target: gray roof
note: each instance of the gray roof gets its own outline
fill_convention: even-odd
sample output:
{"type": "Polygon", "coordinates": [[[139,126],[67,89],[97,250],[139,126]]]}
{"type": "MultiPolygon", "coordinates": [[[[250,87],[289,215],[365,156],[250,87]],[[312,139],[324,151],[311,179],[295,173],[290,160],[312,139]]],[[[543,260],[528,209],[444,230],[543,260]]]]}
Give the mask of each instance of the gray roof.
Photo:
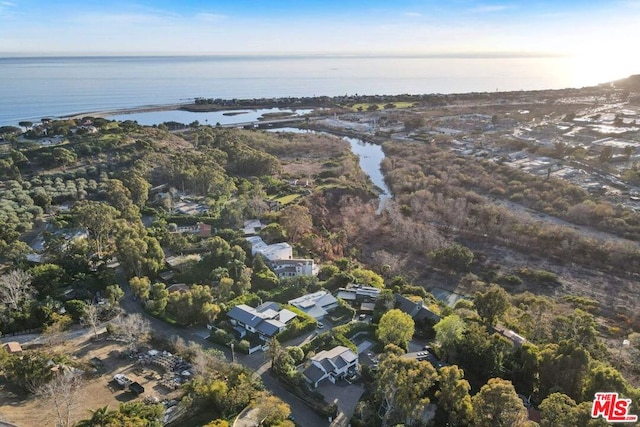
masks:
{"type": "Polygon", "coordinates": [[[275,324],[274,323],[274,322],[270,320],[267,320],[262,322],[257,326],[256,330],[261,333],[269,337],[273,336],[279,332],[279,326],[275,324]]]}
{"type": "Polygon", "coordinates": [[[358,358],[358,357],[353,351],[346,347],[342,346],[337,346],[332,349],[327,351],[322,351],[315,355],[312,360],[322,365],[327,372],[332,372],[336,369],[340,369],[358,358]]]}
{"type": "Polygon", "coordinates": [[[330,359],[323,359],[318,362],[322,365],[326,372],[332,372],[336,367],[332,364],[330,359]]]}
{"type": "Polygon", "coordinates": [[[256,327],[263,319],[259,317],[253,308],[248,306],[244,304],[239,305],[235,306],[226,314],[230,318],[236,320],[244,324],[252,327],[256,327]]]}
{"type": "Polygon", "coordinates": [[[339,369],[341,368],[348,364],[347,363],[342,357],[339,357],[332,359],[333,363],[337,366],[335,367],[339,369]]]}
{"type": "Polygon", "coordinates": [[[440,320],[440,316],[430,310],[426,307],[420,302],[417,303],[399,294],[395,294],[394,296],[396,303],[397,308],[403,312],[410,315],[414,319],[422,321],[422,320],[429,319],[436,322],[440,320]]]}
{"type": "Polygon", "coordinates": [[[304,370],[303,375],[311,381],[311,382],[316,383],[323,378],[326,374],[323,370],[314,364],[311,364],[309,367],[304,370]]]}
{"type": "Polygon", "coordinates": [[[278,303],[270,301],[266,301],[254,309],[258,312],[263,312],[271,309],[272,310],[276,311],[276,312],[280,310],[280,307],[278,303]]]}

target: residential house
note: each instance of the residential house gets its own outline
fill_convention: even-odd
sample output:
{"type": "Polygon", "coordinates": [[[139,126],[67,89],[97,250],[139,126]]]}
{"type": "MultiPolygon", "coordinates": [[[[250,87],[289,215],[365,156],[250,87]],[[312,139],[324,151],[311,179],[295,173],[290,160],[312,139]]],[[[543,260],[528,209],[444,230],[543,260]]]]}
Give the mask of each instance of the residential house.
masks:
{"type": "Polygon", "coordinates": [[[272,269],[280,279],[290,277],[305,276],[314,276],[318,274],[319,270],[319,266],[315,263],[313,259],[301,259],[276,260],[270,261],[269,263],[272,269]]]}
{"type": "Polygon", "coordinates": [[[342,346],[337,346],[330,350],[320,352],[311,358],[311,363],[303,372],[303,376],[315,389],[321,381],[327,379],[333,383],[337,380],[345,377],[350,373],[356,373],[358,362],[358,356],[353,351],[346,347],[342,346]]]}
{"type": "Polygon", "coordinates": [[[336,296],[341,299],[347,302],[355,308],[364,311],[373,311],[373,306],[375,305],[375,301],[381,296],[381,289],[373,287],[359,285],[357,284],[352,284],[344,288],[340,288],[336,296]]]}
{"type": "Polygon", "coordinates": [[[498,333],[510,340],[515,348],[521,347],[525,342],[527,342],[526,338],[518,334],[512,330],[506,328],[500,325],[496,325],[493,329],[498,333]]]}
{"type": "Polygon", "coordinates": [[[178,283],[180,284],[173,284],[167,287],[166,290],[170,293],[177,292],[181,293],[185,293],[189,291],[191,289],[190,288],[187,284],[183,283],[178,283]]]}
{"type": "Polygon", "coordinates": [[[202,237],[210,237],[212,234],[212,227],[210,224],[206,224],[199,222],[194,226],[179,226],[175,228],[175,231],[169,231],[175,233],[183,233],[196,234],[202,237]]]}
{"type": "Polygon", "coordinates": [[[266,302],[255,308],[242,304],[235,306],[226,313],[234,327],[234,332],[238,338],[242,339],[249,333],[256,335],[265,342],[279,333],[285,330],[288,323],[298,315],[287,309],[281,309],[277,303],[273,302],[266,302]]]}
{"type": "Polygon", "coordinates": [[[249,220],[245,220],[243,224],[243,231],[245,236],[250,236],[255,235],[266,226],[258,219],[251,219],[249,220]]]}
{"type": "Polygon", "coordinates": [[[289,260],[293,258],[292,246],[285,242],[268,245],[258,236],[252,236],[245,239],[250,242],[252,246],[252,256],[255,256],[260,253],[267,261],[284,260],[289,260]]]}
{"type": "Polygon", "coordinates": [[[420,321],[421,322],[427,320],[431,322],[436,323],[440,321],[441,317],[437,314],[425,307],[422,299],[414,301],[399,294],[395,294],[394,296],[396,308],[409,315],[416,321],[420,321]]]}
{"type": "Polygon", "coordinates": [[[307,294],[295,299],[288,301],[289,304],[296,307],[317,320],[321,320],[328,312],[338,306],[338,302],[336,298],[327,291],[318,291],[318,292],[307,294]]]}

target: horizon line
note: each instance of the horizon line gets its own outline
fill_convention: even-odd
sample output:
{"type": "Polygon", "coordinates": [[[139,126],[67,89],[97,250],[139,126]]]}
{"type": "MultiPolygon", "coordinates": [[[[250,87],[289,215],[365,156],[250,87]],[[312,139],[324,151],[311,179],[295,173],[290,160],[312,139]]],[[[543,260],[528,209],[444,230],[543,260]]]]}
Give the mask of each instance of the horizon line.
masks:
{"type": "Polygon", "coordinates": [[[205,58],[235,58],[239,59],[246,58],[283,59],[308,58],[364,58],[435,59],[474,59],[543,58],[559,58],[572,57],[568,54],[555,52],[511,52],[507,51],[453,52],[326,52],[260,52],[255,52],[38,52],[0,52],[0,59],[77,58],[133,58],[137,57],[160,58],[180,57],[205,58]]]}

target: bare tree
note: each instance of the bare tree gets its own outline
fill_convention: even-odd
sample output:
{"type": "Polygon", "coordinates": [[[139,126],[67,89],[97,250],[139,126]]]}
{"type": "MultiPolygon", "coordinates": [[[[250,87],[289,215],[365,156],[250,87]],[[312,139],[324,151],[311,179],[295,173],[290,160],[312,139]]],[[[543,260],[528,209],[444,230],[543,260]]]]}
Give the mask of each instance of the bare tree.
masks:
{"type": "Polygon", "coordinates": [[[35,293],[34,289],[31,285],[32,276],[28,273],[21,270],[13,270],[0,276],[0,301],[10,306],[13,311],[18,310],[19,305],[35,293]]]}
{"type": "Polygon", "coordinates": [[[197,344],[197,348],[193,346],[194,354],[190,360],[195,374],[200,376],[207,377],[214,373],[222,371],[222,365],[226,363],[224,352],[214,349],[208,349],[206,350],[197,344]]]}
{"type": "Polygon", "coordinates": [[[117,316],[112,322],[112,324],[115,329],[116,333],[122,337],[124,341],[128,343],[130,349],[135,348],[140,341],[150,332],[150,324],[148,320],[143,318],[141,315],[136,313],[126,316],[117,316]]]}
{"type": "Polygon", "coordinates": [[[82,383],[82,379],[80,374],[66,370],[62,366],[61,369],[51,381],[41,386],[38,390],[38,394],[42,396],[54,405],[56,413],[56,427],[71,427],[70,417],[71,412],[78,402],[79,393],[82,383]]]}
{"type": "Polygon", "coordinates": [[[84,315],[83,315],[81,320],[83,324],[88,326],[92,328],[95,337],[99,336],[98,335],[98,327],[100,323],[100,316],[102,311],[100,306],[96,304],[90,304],[85,307],[84,315]]]}

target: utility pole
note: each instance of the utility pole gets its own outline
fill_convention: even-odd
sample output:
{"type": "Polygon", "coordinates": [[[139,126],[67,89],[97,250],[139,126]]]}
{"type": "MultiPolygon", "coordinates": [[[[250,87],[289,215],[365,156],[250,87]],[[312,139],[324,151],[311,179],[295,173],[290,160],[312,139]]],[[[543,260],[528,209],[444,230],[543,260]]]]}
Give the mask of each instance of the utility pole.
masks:
{"type": "Polygon", "coordinates": [[[234,344],[235,343],[231,342],[232,359],[232,363],[235,363],[236,362],[235,357],[234,344]]]}

